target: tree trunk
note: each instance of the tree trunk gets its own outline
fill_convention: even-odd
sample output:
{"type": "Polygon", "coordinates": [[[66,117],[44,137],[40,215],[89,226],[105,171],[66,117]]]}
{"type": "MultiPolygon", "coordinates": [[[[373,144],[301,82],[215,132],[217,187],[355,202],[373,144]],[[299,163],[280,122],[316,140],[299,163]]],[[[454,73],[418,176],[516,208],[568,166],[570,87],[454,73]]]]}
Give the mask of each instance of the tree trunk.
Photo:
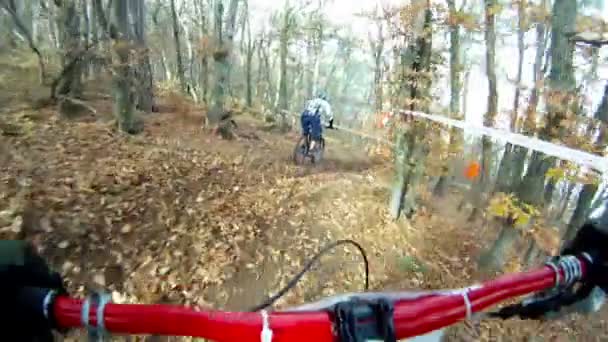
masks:
{"type": "Polygon", "coordinates": [[[185,76],[185,72],[182,55],[181,48],[181,40],[179,32],[179,21],[177,11],[176,12],[175,0],[171,0],[170,6],[171,4],[172,25],[173,31],[174,41],[176,52],[177,70],[178,78],[180,82],[181,91],[186,92],[187,90],[187,86],[185,76]]]}
{"type": "MultiPolygon", "coordinates": [[[[209,55],[208,51],[201,51],[201,71],[199,75],[199,80],[201,91],[201,98],[203,103],[208,103],[209,83],[209,55]]],[[[208,30],[208,16],[206,7],[203,5],[203,1],[199,1],[199,6],[197,6],[199,9],[199,15],[201,19],[201,25],[200,29],[201,33],[202,41],[209,41],[208,30]]]]}
{"type": "Polygon", "coordinates": [[[462,96],[462,112],[465,116],[468,110],[468,97],[470,81],[470,77],[471,71],[470,69],[466,69],[464,75],[463,89],[462,96]]]}
{"type": "Polygon", "coordinates": [[[312,96],[316,96],[319,90],[319,75],[321,55],[321,49],[320,45],[322,44],[322,34],[319,34],[318,40],[314,49],[314,57],[312,81],[312,96]]]}
{"type": "Polygon", "coordinates": [[[608,82],[605,86],[603,95],[602,100],[596,111],[595,115],[595,119],[599,120],[602,124],[599,125],[599,129],[596,146],[601,150],[605,149],[608,141],[607,142],[608,133],[607,135],[608,117],[608,82]]]}
{"type": "MultiPolygon", "coordinates": [[[[547,31],[545,22],[541,21],[536,25],[536,34],[537,46],[535,55],[533,81],[534,79],[534,85],[532,89],[528,106],[526,110],[526,115],[523,127],[525,133],[534,134],[536,129],[536,113],[540,95],[541,82],[544,78],[543,63],[547,48],[547,31]]],[[[547,0],[543,0],[543,8],[548,8],[547,0]]]]}
{"type": "Polygon", "coordinates": [[[556,185],[555,181],[551,179],[547,181],[544,188],[543,199],[543,203],[546,203],[547,205],[551,203],[553,199],[553,196],[556,185]]]}
{"type": "Polygon", "coordinates": [[[598,187],[596,184],[585,184],[578,197],[576,207],[571,219],[563,236],[562,241],[566,242],[574,238],[578,230],[583,224],[587,218],[589,213],[589,209],[598,187]]]}
{"type": "MultiPolygon", "coordinates": [[[[97,6],[93,4],[89,6],[90,14],[89,13],[90,21],[90,37],[92,44],[96,44],[96,46],[92,49],[99,50],[98,42],[100,41],[100,36],[97,10],[97,6]]],[[[96,60],[92,60],[90,64],[90,72],[93,77],[97,77],[101,71],[100,64],[96,60]]]]}
{"type": "Polygon", "coordinates": [[[407,181],[407,185],[403,201],[403,206],[402,211],[407,218],[411,218],[415,212],[417,207],[416,204],[416,200],[418,185],[422,183],[424,174],[425,159],[428,154],[427,144],[423,141],[420,141],[426,137],[420,137],[421,139],[414,144],[414,149],[410,158],[410,174],[407,181]]]}
{"type": "Polygon", "coordinates": [[[39,27],[40,13],[40,5],[38,1],[31,1],[30,4],[30,11],[32,19],[32,25],[31,30],[32,34],[32,38],[35,44],[39,44],[40,40],[40,31],[39,27]]]}
{"type": "MultiPolygon", "coordinates": [[[[393,187],[390,205],[391,216],[396,220],[402,211],[409,217],[415,210],[415,197],[419,183],[422,179],[425,159],[429,151],[426,133],[426,123],[416,120],[408,122],[407,127],[399,129],[395,132],[397,141],[396,149],[396,179],[393,187]]],[[[431,68],[432,36],[431,26],[432,20],[432,12],[430,8],[430,1],[425,1],[426,8],[422,13],[422,24],[417,33],[416,44],[412,45],[408,55],[402,59],[404,75],[402,91],[409,90],[410,110],[428,110],[432,79],[429,75],[431,68]]]]}
{"type": "Polygon", "coordinates": [[[88,45],[91,41],[90,36],[90,27],[89,8],[89,4],[88,0],[81,0],[81,6],[83,23],[82,24],[84,45],[88,45]]]}
{"type": "MultiPolygon", "coordinates": [[[[488,127],[492,127],[497,113],[497,104],[498,100],[496,75],[495,68],[495,49],[496,43],[495,20],[494,10],[497,4],[495,0],[485,0],[485,21],[486,65],[486,72],[488,80],[488,104],[487,111],[484,117],[484,125],[488,127]]],[[[479,214],[485,205],[484,195],[489,190],[492,161],[492,142],[489,136],[484,135],[482,138],[482,150],[481,171],[480,176],[473,189],[474,207],[473,211],[469,217],[469,221],[473,221],[479,214]]]]}
{"type": "MultiPolygon", "coordinates": [[[[484,117],[484,125],[488,127],[493,126],[497,111],[497,104],[498,100],[495,64],[496,35],[495,30],[495,16],[492,9],[496,6],[496,0],[485,0],[486,11],[485,15],[486,25],[485,35],[486,45],[486,72],[488,79],[488,88],[489,92],[487,113],[484,117]]],[[[492,159],[492,144],[489,137],[484,136],[482,143],[483,156],[482,165],[482,171],[480,181],[483,185],[482,189],[486,191],[485,187],[488,183],[490,178],[490,170],[492,159]]]]}
{"type": "MultiPolygon", "coordinates": [[[[518,66],[516,80],[516,85],[512,115],[510,125],[511,132],[518,132],[518,126],[519,110],[521,91],[521,85],[523,70],[524,51],[525,51],[524,41],[525,29],[527,0],[521,0],[518,5],[518,30],[517,34],[518,52],[518,66]]],[[[507,143],[505,147],[505,151],[499,167],[499,171],[495,188],[495,191],[504,192],[509,190],[513,181],[513,172],[518,170],[513,170],[514,156],[516,149],[511,143],[507,143]]]]}
{"type": "Polygon", "coordinates": [[[283,17],[283,25],[281,29],[280,38],[280,67],[279,94],[279,110],[288,110],[288,90],[287,81],[287,58],[289,41],[290,19],[291,8],[289,6],[289,1],[286,1],[283,17]]]}
{"type": "Polygon", "coordinates": [[[134,23],[133,30],[137,47],[137,55],[138,65],[134,67],[136,77],[138,86],[136,87],[137,95],[137,106],[141,111],[149,113],[153,111],[154,104],[153,89],[153,82],[152,71],[149,53],[145,39],[145,24],[146,12],[144,0],[131,0],[132,8],[131,14],[134,23]]]}
{"type": "Polygon", "coordinates": [[[252,38],[251,33],[251,26],[249,17],[248,13],[247,16],[246,23],[247,27],[246,28],[247,35],[246,56],[245,76],[246,84],[246,102],[247,106],[251,108],[253,105],[253,96],[252,73],[252,67],[253,57],[255,50],[255,43],[252,38]]]}
{"type": "MultiPolygon", "coordinates": [[[[8,31],[12,32],[13,30],[12,19],[11,19],[6,16],[0,15],[0,28],[3,32],[8,31]]],[[[6,39],[6,46],[9,48],[13,49],[17,47],[17,40],[14,34],[5,34],[0,37],[1,38],[0,43],[4,43],[3,40],[6,39]]],[[[4,45],[0,45],[1,46],[4,50],[4,45]]]]}
{"type": "Polygon", "coordinates": [[[273,90],[271,73],[270,60],[268,55],[268,51],[270,42],[265,43],[265,38],[260,39],[259,46],[258,50],[259,56],[260,79],[264,79],[260,84],[260,90],[257,94],[263,94],[262,98],[264,102],[266,107],[271,107],[272,103],[272,88],[273,90]]]}
{"type": "Polygon", "coordinates": [[[307,57],[307,68],[306,73],[307,77],[306,98],[312,98],[314,94],[313,91],[314,85],[314,80],[313,73],[315,60],[314,55],[314,37],[311,37],[307,43],[307,49],[306,53],[307,57]]]}
{"type": "MultiPolygon", "coordinates": [[[[560,123],[568,116],[573,98],[576,85],[573,68],[573,61],[574,43],[568,38],[568,34],[575,31],[575,23],[577,12],[577,5],[576,0],[556,0],[553,6],[551,44],[550,52],[551,56],[551,68],[549,78],[550,91],[547,98],[547,107],[548,111],[545,126],[539,131],[539,138],[549,141],[562,135],[564,130],[560,123]]],[[[534,151],[528,170],[520,186],[520,199],[527,203],[539,206],[543,204],[544,196],[545,175],[547,171],[554,163],[555,158],[546,157],[542,152],[534,151]]]]}
{"type": "Polygon", "coordinates": [[[114,26],[117,34],[114,44],[114,72],[112,93],[114,98],[114,114],[117,119],[119,129],[124,132],[133,134],[137,133],[137,129],[134,118],[134,101],[131,89],[133,85],[131,68],[129,58],[132,47],[128,38],[129,34],[128,9],[128,5],[126,1],[113,1],[113,7],[112,26],[114,26]]]}
{"type": "Polygon", "coordinates": [[[519,115],[519,111],[521,88],[523,69],[524,54],[525,50],[524,39],[527,19],[526,16],[527,0],[520,0],[518,6],[518,30],[517,34],[518,56],[518,64],[516,80],[516,85],[513,108],[513,114],[511,120],[510,127],[512,132],[517,132],[517,124],[519,115]]]}
{"type": "Polygon", "coordinates": [[[46,81],[46,69],[43,56],[35,42],[35,33],[28,29],[27,25],[22,22],[15,8],[11,6],[8,0],[0,0],[0,7],[10,16],[19,32],[26,40],[30,49],[36,54],[38,61],[40,75],[39,73],[40,82],[43,83],[46,81]]]}
{"type": "MultiPolygon", "coordinates": [[[[513,186],[517,183],[517,197],[521,200],[529,204],[536,206],[542,201],[544,186],[544,176],[553,162],[547,158],[542,154],[536,151],[533,152],[529,166],[526,175],[520,184],[514,179],[518,179],[524,164],[523,160],[526,154],[526,150],[520,147],[512,146],[513,156],[506,156],[505,164],[511,159],[514,164],[509,172],[512,180],[509,186],[513,186]]],[[[492,247],[486,252],[480,262],[480,267],[484,268],[497,267],[501,267],[507,254],[518,237],[519,233],[510,221],[500,220],[504,223],[499,237],[492,247]]],[[[542,54],[537,51],[535,65],[535,80],[540,80],[539,72],[542,59],[542,54]]],[[[534,112],[536,109],[536,103],[531,102],[526,119],[533,123],[535,119],[534,112]]],[[[537,33],[539,42],[539,49],[542,49],[544,37],[543,33],[544,29],[542,25],[539,25],[537,33]]],[[[554,18],[558,12],[561,16],[564,8],[560,9],[558,2],[565,0],[557,0],[553,12],[554,18]]],[[[567,61],[554,61],[554,64],[567,64],[567,61]]],[[[529,123],[523,128],[526,130],[532,129],[532,125],[529,123]]],[[[574,17],[576,16],[576,8],[573,9],[574,17]]],[[[492,1],[486,1],[486,10],[488,3],[492,1]]],[[[537,81],[535,89],[539,86],[537,81]]],[[[533,92],[532,96],[537,96],[533,92]]]]}
{"type": "Polygon", "coordinates": [[[208,117],[210,124],[217,125],[222,136],[228,138],[231,136],[230,127],[230,119],[231,113],[227,112],[224,107],[225,103],[225,96],[230,86],[230,81],[229,77],[231,68],[230,59],[232,48],[238,4],[238,0],[231,0],[229,7],[227,20],[225,30],[222,24],[224,10],[222,1],[216,2],[215,17],[215,38],[217,47],[214,52],[215,68],[216,74],[214,92],[214,101],[212,109],[208,113],[208,117]]]}
{"type": "Polygon", "coordinates": [[[494,188],[494,192],[500,192],[509,193],[516,192],[521,181],[526,159],[529,150],[525,147],[508,144],[506,146],[507,150],[505,152],[500,164],[496,184],[494,188]]]}
{"type": "MultiPolygon", "coordinates": [[[[376,113],[380,113],[383,108],[383,76],[384,44],[384,37],[383,20],[376,18],[377,35],[375,39],[370,35],[369,39],[374,59],[374,81],[373,85],[374,93],[374,108],[376,113]]],[[[376,16],[378,17],[380,13],[378,8],[376,8],[376,16]]]]}
{"type": "Polygon", "coordinates": [[[76,6],[75,0],[66,0],[61,2],[61,10],[59,20],[61,24],[61,30],[60,34],[64,53],[63,55],[64,67],[65,67],[76,61],[71,69],[62,79],[57,89],[57,95],[61,96],[80,97],[83,87],[82,88],[81,76],[83,67],[82,56],[82,47],[80,33],[80,18],[76,6]]]}
{"type": "Polygon", "coordinates": [[[169,67],[166,55],[163,49],[161,47],[161,64],[164,72],[165,80],[169,81],[173,79],[170,67],[169,67]]]}
{"type": "Polygon", "coordinates": [[[389,206],[389,210],[390,214],[393,219],[398,219],[402,210],[406,183],[409,174],[410,166],[408,160],[409,153],[408,148],[410,147],[407,141],[405,132],[399,132],[396,136],[396,141],[394,155],[395,153],[395,178],[392,187],[391,194],[391,198],[389,206]]]}
{"type": "Polygon", "coordinates": [[[523,261],[525,266],[526,264],[526,267],[532,267],[532,266],[537,264],[536,261],[541,251],[538,245],[534,239],[530,238],[525,254],[524,252],[523,261]]]}
{"type": "MultiPolygon", "coordinates": [[[[461,72],[460,52],[460,27],[455,18],[457,12],[455,4],[455,0],[447,0],[449,12],[451,18],[449,27],[450,33],[450,116],[456,118],[459,116],[460,106],[461,80],[460,79],[461,72]]],[[[445,196],[449,183],[450,168],[446,167],[443,173],[440,177],[433,191],[434,195],[441,197],[445,196]]],[[[457,128],[450,129],[450,148],[456,144],[456,137],[458,133],[457,128]]]]}
{"type": "Polygon", "coordinates": [[[55,11],[54,6],[47,6],[48,11],[47,20],[49,31],[49,39],[52,43],[52,46],[59,51],[61,47],[61,43],[59,38],[59,34],[57,26],[56,15],[55,11]]]}
{"type": "Polygon", "coordinates": [[[194,50],[192,45],[193,35],[188,25],[184,22],[183,18],[178,17],[178,23],[184,33],[187,56],[186,63],[184,63],[184,76],[186,87],[186,93],[192,97],[196,103],[198,100],[197,95],[195,89],[196,85],[195,82],[196,78],[194,76],[194,64],[195,60],[194,55],[194,50]]]}
{"type": "MultiPolygon", "coordinates": [[[[564,242],[569,241],[574,237],[581,226],[588,217],[593,198],[594,198],[598,189],[598,184],[585,184],[579,195],[576,207],[563,238],[564,242]]],[[[600,126],[605,127],[608,123],[608,82],[605,87],[603,96],[599,106],[594,114],[594,118],[600,121],[600,126]]],[[[604,139],[600,133],[595,145],[599,147],[603,146],[604,139]]]]}
{"type": "Polygon", "coordinates": [[[564,195],[563,195],[558,207],[554,212],[553,219],[561,223],[563,220],[564,214],[568,207],[570,197],[575,187],[575,183],[571,182],[568,182],[568,184],[564,195]]]}
{"type": "Polygon", "coordinates": [[[519,236],[519,231],[513,227],[510,223],[499,220],[503,223],[500,232],[498,236],[489,250],[481,255],[479,261],[480,268],[485,271],[494,270],[500,271],[506,263],[506,257],[511,248],[519,236]]]}
{"type": "MultiPolygon", "coordinates": [[[[542,21],[536,24],[536,33],[537,47],[536,49],[533,75],[534,85],[532,89],[528,106],[526,109],[525,118],[523,124],[519,127],[524,134],[531,135],[535,134],[536,122],[536,112],[538,104],[542,77],[542,64],[546,48],[545,29],[545,25],[542,21]]],[[[522,179],[525,162],[528,150],[524,147],[507,144],[507,150],[501,163],[497,180],[496,191],[503,192],[515,192],[519,189],[522,179]]]]}

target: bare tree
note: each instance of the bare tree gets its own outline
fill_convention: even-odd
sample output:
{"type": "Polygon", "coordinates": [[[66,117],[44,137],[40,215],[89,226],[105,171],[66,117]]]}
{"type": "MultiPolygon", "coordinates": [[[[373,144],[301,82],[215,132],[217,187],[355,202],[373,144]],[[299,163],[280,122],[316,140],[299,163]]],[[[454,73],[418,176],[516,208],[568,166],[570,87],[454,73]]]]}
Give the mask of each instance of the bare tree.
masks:
{"type": "Polygon", "coordinates": [[[377,4],[374,19],[376,26],[376,35],[374,38],[370,32],[369,34],[369,40],[374,60],[374,81],[373,85],[374,93],[374,101],[375,111],[378,112],[382,111],[383,105],[383,76],[384,62],[383,64],[384,56],[385,41],[384,32],[384,24],[383,19],[380,15],[380,10],[377,4]]]}
{"type": "MultiPolygon", "coordinates": [[[[449,15],[450,49],[450,116],[457,117],[460,110],[460,100],[462,84],[461,80],[462,68],[460,59],[461,53],[461,49],[460,26],[457,20],[457,11],[454,0],[447,0],[449,15]]],[[[449,171],[447,167],[438,180],[433,191],[434,195],[439,196],[445,196],[449,183],[448,179],[449,175],[449,171]]],[[[458,135],[457,129],[453,128],[450,132],[450,145],[451,149],[457,143],[456,139],[458,135]]]]}
{"type": "Polygon", "coordinates": [[[62,24],[61,26],[60,35],[64,52],[63,58],[64,68],[72,61],[77,61],[71,70],[70,74],[63,78],[63,82],[59,85],[58,92],[59,95],[74,95],[78,96],[82,88],[81,81],[81,76],[83,69],[83,60],[81,57],[83,47],[81,39],[80,18],[78,14],[77,5],[75,0],[62,0],[58,1],[60,8],[60,14],[59,19],[62,24]]]}
{"type": "Polygon", "coordinates": [[[178,16],[175,3],[175,0],[171,0],[170,4],[171,6],[171,12],[173,33],[174,41],[176,52],[177,68],[177,72],[180,83],[181,90],[186,92],[187,86],[185,76],[185,71],[181,49],[180,27],[179,22],[178,16]]]}
{"type": "MultiPolygon", "coordinates": [[[[420,9],[416,15],[413,28],[415,33],[413,43],[408,45],[407,49],[403,49],[400,59],[400,72],[399,97],[404,96],[409,110],[427,110],[430,102],[429,98],[432,79],[430,74],[431,66],[432,38],[432,12],[429,0],[421,0],[414,3],[420,9]]],[[[416,210],[416,190],[423,177],[425,160],[429,150],[425,140],[426,124],[418,120],[409,120],[405,127],[396,131],[395,181],[393,183],[389,208],[391,216],[395,219],[399,218],[402,213],[409,217],[416,210]]]]}
{"type": "Polygon", "coordinates": [[[114,51],[115,55],[114,68],[114,77],[112,89],[114,98],[114,113],[118,121],[119,130],[130,133],[135,133],[134,110],[134,101],[132,91],[132,76],[130,62],[130,57],[132,50],[130,42],[128,38],[129,27],[128,18],[128,7],[126,1],[114,1],[113,5],[112,26],[115,27],[117,34],[114,51]]]}
{"type": "Polygon", "coordinates": [[[10,16],[14,23],[16,27],[18,32],[24,37],[27,42],[30,49],[35,53],[37,57],[40,70],[40,78],[41,84],[45,82],[47,77],[46,72],[46,68],[43,56],[35,42],[35,31],[34,33],[23,23],[18,14],[16,10],[16,5],[14,0],[0,0],[0,8],[10,16]]]}
{"type": "MultiPolygon", "coordinates": [[[[545,140],[549,140],[560,136],[560,122],[565,118],[573,100],[575,85],[573,62],[574,43],[569,41],[567,32],[573,32],[578,8],[575,0],[556,0],[553,5],[551,21],[552,30],[551,39],[551,67],[549,79],[550,92],[547,101],[548,110],[546,124],[539,132],[539,137],[545,140]]],[[[538,151],[534,151],[531,158],[526,174],[516,193],[517,197],[525,203],[538,207],[542,206],[545,175],[553,163],[554,158],[549,158],[538,151]]],[[[501,219],[501,227],[499,235],[493,244],[480,260],[480,266],[484,268],[501,268],[505,261],[505,256],[520,235],[518,231],[514,226],[516,221],[511,217],[501,219]]],[[[536,244],[532,243],[531,248],[536,244]]]]}
{"type": "Polygon", "coordinates": [[[252,74],[252,67],[253,57],[255,52],[256,46],[256,41],[252,38],[250,18],[248,8],[245,11],[245,31],[247,36],[246,40],[245,55],[245,72],[246,94],[246,103],[250,108],[253,104],[253,97],[252,74]]]}
{"type": "MultiPolygon", "coordinates": [[[[495,16],[497,4],[496,0],[485,0],[484,12],[485,22],[485,28],[484,35],[486,47],[486,73],[488,80],[488,105],[486,113],[484,116],[484,125],[489,127],[493,126],[498,109],[498,97],[495,61],[496,41],[495,16]]],[[[489,187],[490,183],[490,174],[492,163],[492,142],[488,136],[484,135],[482,138],[482,149],[481,172],[480,176],[474,190],[474,197],[475,199],[474,208],[469,218],[470,221],[474,220],[479,214],[485,202],[483,198],[489,187]]]]}
{"type": "Polygon", "coordinates": [[[145,112],[152,112],[154,107],[153,86],[153,79],[149,53],[145,38],[145,27],[146,9],[144,0],[130,0],[131,11],[130,12],[133,19],[133,24],[134,40],[136,45],[137,51],[136,57],[137,61],[137,65],[134,69],[136,79],[139,86],[136,87],[137,95],[137,105],[139,109],[145,112]]]}
{"type": "Polygon", "coordinates": [[[225,109],[225,97],[230,86],[230,81],[229,77],[231,69],[231,63],[230,59],[232,52],[237,12],[239,0],[230,0],[225,26],[223,22],[224,16],[224,8],[223,1],[218,0],[216,4],[215,13],[215,50],[213,55],[215,62],[215,73],[216,73],[212,107],[208,114],[209,123],[213,125],[218,125],[220,133],[225,137],[230,137],[231,117],[231,113],[225,109]]]}
{"type": "Polygon", "coordinates": [[[201,68],[199,75],[199,85],[201,89],[201,97],[203,102],[207,103],[208,99],[209,79],[209,58],[208,47],[210,46],[209,41],[208,24],[209,18],[208,13],[208,9],[204,0],[199,0],[195,3],[197,10],[197,14],[200,19],[200,37],[201,35],[200,58],[201,68]]]}
{"type": "Polygon", "coordinates": [[[294,25],[293,14],[294,9],[290,5],[289,0],[286,0],[282,18],[282,25],[280,31],[280,73],[278,99],[279,97],[279,109],[284,110],[288,110],[288,85],[287,62],[291,27],[294,25]]]}

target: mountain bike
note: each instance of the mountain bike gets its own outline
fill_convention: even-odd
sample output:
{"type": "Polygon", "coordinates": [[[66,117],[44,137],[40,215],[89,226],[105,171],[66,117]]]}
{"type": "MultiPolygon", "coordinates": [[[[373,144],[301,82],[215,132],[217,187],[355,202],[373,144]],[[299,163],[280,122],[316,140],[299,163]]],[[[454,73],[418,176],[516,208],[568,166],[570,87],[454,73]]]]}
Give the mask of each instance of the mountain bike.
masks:
{"type": "Polygon", "coordinates": [[[306,134],[301,136],[296,145],[293,155],[293,159],[296,164],[301,165],[305,164],[308,159],[312,164],[316,164],[320,163],[323,158],[324,154],[325,146],[325,140],[321,137],[319,141],[315,145],[314,151],[311,147],[312,138],[310,134],[306,134]]]}
{"type": "MultiPolygon", "coordinates": [[[[302,135],[296,144],[293,155],[293,159],[296,164],[301,165],[305,163],[307,159],[311,161],[312,164],[317,164],[321,162],[323,158],[325,149],[325,141],[323,137],[320,138],[320,141],[318,141],[313,152],[310,147],[312,141],[312,137],[310,134],[302,135]]],[[[333,124],[334,119],[330,119],[326,127],[324,128],[329,129],[336,130],[337,129],[333,124]]]]}

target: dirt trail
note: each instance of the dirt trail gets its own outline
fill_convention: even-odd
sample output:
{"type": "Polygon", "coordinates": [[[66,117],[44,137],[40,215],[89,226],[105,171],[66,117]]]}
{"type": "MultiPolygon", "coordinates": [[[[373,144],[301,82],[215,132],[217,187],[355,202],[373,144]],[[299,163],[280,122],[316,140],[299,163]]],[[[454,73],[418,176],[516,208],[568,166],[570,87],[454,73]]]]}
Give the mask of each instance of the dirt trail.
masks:
{"type": "MultiPolygon", "coordinates": [[[[336,239],[352,238],[365,246],[370,258],[372,289],[442,288],[468,285],[473,280],[476,256],[485,242],[479,238],[493,235],[487,228],[467,225],[453,202],[456,194],[444,202],[433,202],[423,198],[423,207],[412,220],[395,222],[389,219],[386,210],[390,164],[386,160],[369,157],[361,145],[349,143],[340,133],[327,132],[326,160],[319,167],[295,166],[289,161],[298,133],[280,134],[266,128],[262,121],[248,116],[239,116],[236,141],[223,141],[200,130],[201,115],[182,116],[169,112],[152,115],[146,118],[146,131],[140,136],[126,137],[102,122],[68,122],[57,120],[54,110],[30,112],[21,110],[3,117],[19,128],[19,135],[0,137],[0,238],[26,238],[34,241],[42,252],[65,277],[72,293],[82,296],[88,288],[104,288],[112,291],[116,301],[128,302],[165,302],[243,310],[257,304],[284,285],[321,246],[336,239]]],[[[279,302],[279,306],[299,303],[335,293],[361,290],[363,282],[362,261],[352,248],[344,247],[329,256],[291,292],[279,302]]],[[[508,340],[515,335],[524,340],[535,335],[535,323],[483,323],[480,337],[461,325],[453,329],[450,340],[508,340]]],[[[547,336],[566,337],[573,333],[564,326],[571,324],[579,334],[590,325],[578,320],[565,320],[542,326],[547,336]]],[[[576,336],[587,341],[604,339],[604,332],[576,336]]],[[[592,331],[605,327],[604,320],[595,323],[592,331]]]]}

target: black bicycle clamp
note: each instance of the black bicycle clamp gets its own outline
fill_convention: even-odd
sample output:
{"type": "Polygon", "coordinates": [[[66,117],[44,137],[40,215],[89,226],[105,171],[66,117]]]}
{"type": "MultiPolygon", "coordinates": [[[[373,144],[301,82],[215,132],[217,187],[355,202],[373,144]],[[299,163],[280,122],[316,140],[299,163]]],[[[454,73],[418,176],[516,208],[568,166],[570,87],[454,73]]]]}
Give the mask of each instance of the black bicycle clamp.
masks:
{"type": "Polygon", "coordinates": [[[364,342],[372,340],[390,342],[396,342],[396,338],[393,318],[394,308],[392,302],[382,298],[374,300],[366,300],[356,297],[347,301],[341,302],[334,305],[331,310],[333,317],[335,331],[339,342],[364,342]]]}

